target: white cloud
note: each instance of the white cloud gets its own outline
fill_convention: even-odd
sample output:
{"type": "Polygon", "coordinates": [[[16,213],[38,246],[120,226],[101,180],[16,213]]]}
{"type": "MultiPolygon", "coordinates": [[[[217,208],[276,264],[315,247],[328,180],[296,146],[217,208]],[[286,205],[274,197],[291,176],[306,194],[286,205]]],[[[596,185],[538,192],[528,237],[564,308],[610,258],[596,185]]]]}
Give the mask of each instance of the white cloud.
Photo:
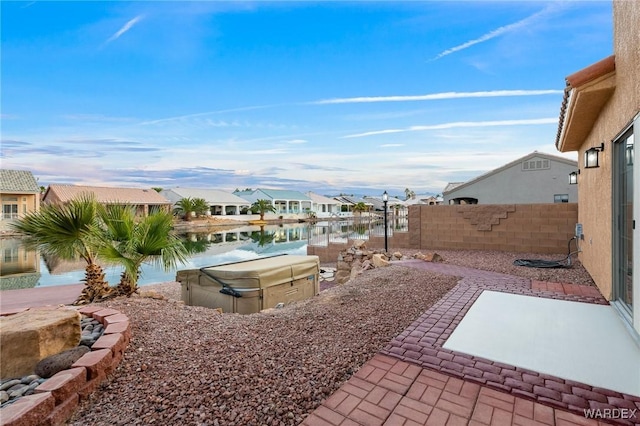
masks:
{"type": "Polygon", "coordinates": [[[507,25],[498,28],[485,34],[478,38],[466,42],[446,50],[440,53],[429,61],[434,61],[451,54],[468,48],[472,46],[492,39],[509,32],[520,29],[532,24],[538,19],[556,9],[556,5],[552,5],[532,15],[517,22],[507,25]]]}
{"type": "Polygon", "coordinates": [[[378,96],[329,99],[311,102],[314,104],[336,104],[359,103],[390,102],[423,101],[449,99],[472,98],[506,97],[523,96],[555,95],[562,94],[563,90],[496,90],[494,91],[460,92],[448,92],[420,95],[378,96]]]}
{"type": "Polygon", "coordinates": [[[288,141],[287,142],[287,143],[292,144],[304,144],[308,142],[307,140],[301,139],[296,139],[288,141]]]}
{"type": "Polygon", "coordinates": [[[143,18],[143,15],[138,15],[132,19],[127,22],[122,28],[115,33],[107,40],[106,40],[105,44],[107,44],[117,39],[127,32],[143,18]]]}
{"type": "Polygon", "coordinates": [[[393,144],[384,144],[380,145],[381,148],[398,147],[406,146],[403,144],[397,144],[391,143],[393,144]]]}
{"type": "Polygon", "coordinates": [[[423,126],[413,126],[402,129],[387,129],[343,136],[342,138],[356,138],[376,135],[407,132],[456,128],[479,127],[492,127],[509,126],[528,125],[551,124],[557,124],[558,120],[557,118],[542,118],[540,119],[510,120],[487,121],[475,122],[454,122],[423,126]]]}

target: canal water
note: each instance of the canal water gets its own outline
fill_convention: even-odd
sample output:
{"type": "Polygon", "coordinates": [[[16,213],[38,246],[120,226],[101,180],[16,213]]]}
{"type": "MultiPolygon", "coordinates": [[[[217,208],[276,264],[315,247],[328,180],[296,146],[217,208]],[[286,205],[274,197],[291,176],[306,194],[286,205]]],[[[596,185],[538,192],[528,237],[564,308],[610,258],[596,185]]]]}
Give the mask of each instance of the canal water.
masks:
{"type": "MultiPolygon", "coordinates": [[[[371,235],[383,235],[384,227],[379,220],[363,221],[345,221],[320,222],[313,224],[303,223],[260,226],[243,226],[213,233],[197,232],[179,235],[190,254],[186,263],[178,266],[175,270],[165,271],[159,266],[143,264],[139,282],[139,286],[175,280],[177,270],[192,269],[232,262],[282,254],[299,255],[306,255],[308,244],[324,246],[330,243],[345,243],[349,239],[367,239],[371,235]]],[[[24,249],[17,238],[0,239],[0,290],[73,284],[81,283],[84,277],[86,264],[81,261],[71,262],[45,256],[24,249]]],[[[107,280],[112,286],[119,282],[122,267],[104,265],[107,280]]]]}

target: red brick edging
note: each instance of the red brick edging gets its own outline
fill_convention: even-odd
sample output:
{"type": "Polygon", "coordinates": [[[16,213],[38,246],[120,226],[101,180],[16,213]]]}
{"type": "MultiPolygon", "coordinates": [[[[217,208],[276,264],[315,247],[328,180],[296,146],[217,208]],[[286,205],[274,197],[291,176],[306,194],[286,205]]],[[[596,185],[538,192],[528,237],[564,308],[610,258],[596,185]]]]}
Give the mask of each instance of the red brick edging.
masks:
{"type": "MultiPolygon", "coordinates": [[[[403,261],[406,266],[462,277],[457,285],[382,349],[379,353],[425,368],[542,404],[584,416],[584,409],[601,410],[640,410],[640,397],[565,379],[447,349],[443,346],[467,312],[483,291],[490,290],[528,296],[606,305],[607,301],[601,296],[595,287],[534,281],[513,276],[451,265],[414,261],[403,261]]],[[[631,421],[618,420],[614,423],[633,424],[631,421]]]]}
{"type": "Polygon", "coordinates": [[[86,306],[79,309],[80,313],[99,321],[105,326],[104,334],[94,344],[91,351],[85,354],[73,364],[71,369],[59,372],[37,387],[34,394],[19,399],[1,410],[2,426],[8,426],[59,425],[65,423],[71,417],[81,401],[86,399],[115,369],[123,358],[124,352],[131,338],[131,327],[128,317],[117,310],[95,306],[86,306]]]}

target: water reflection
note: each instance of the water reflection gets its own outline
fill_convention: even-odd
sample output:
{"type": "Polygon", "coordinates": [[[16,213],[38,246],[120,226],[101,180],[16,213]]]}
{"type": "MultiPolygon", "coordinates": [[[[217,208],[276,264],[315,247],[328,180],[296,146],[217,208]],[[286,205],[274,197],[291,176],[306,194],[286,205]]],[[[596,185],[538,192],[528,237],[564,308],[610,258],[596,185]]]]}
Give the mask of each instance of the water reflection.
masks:
{"type": "MultiPolygon", "coordinates": [[[[372,236],[384,236],[384,228],[381,217],[371,219],[365,218],[335,221],[322,221],[311,224],[302,223],[278,225],[254,226],[245,226],[214,232],[192,232],[180,235],[189,254],[187,263],[178,267],[179,270],[197,268],[230,262],[253,259],[270,255],[284,254],[307,255],[307,245],[316,245],[325,246],[330,243],[346,243],[348,239],[366,239],[372,236]]],[[[0,290],[41,286],[50,286],[83,283],[86,263],[82,261],[65,261],[49,256],[40,256],[23,248],[20,239],[0,239],[0,247],[2,255],[0,262],[0,290]]],[[[155,283],[175,280],[176,270],[166,272],[156,266],[142,265],[139,285],[155,283]]],[[[122,269],[118,266],[104,265],[107,280],[113,284],[118,282],[122,269]]],[[[407,220],[389,220],[389,236],[393,235],[393,231],[408,231],[407,220]]]]}
{"type": "Polygon", "coordinates": [[[16,238],[8,238],[4,239],[0,239],[0,252],[2,256],[0,263],[0,290],[5,290],[35,287],[41,277],[40,270],[40,263],[36,253],[25,249],[22,245],[21,240],[16,238]]]}

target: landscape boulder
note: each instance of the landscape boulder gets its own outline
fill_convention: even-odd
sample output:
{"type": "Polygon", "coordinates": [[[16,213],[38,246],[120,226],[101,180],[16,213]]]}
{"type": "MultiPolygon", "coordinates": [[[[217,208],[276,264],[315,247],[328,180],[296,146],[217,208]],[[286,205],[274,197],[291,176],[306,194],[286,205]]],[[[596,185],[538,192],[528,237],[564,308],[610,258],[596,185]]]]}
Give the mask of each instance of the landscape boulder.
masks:
{"type": "Polygon", "coordinates": [[[372,255],[372,263],[374,267],[382,267],[389,266],[390,263],[384,255],[380,253],[372,255]]]}
{"type": "Polygon", "coordinates": [[[64,308],[44,308],[46,309],[29,310],[12,315],[0,317],[0,366],[0,377],[4,379],[25,376],[34,373],[37,363],[47,357],[78,346],[81,335],[81,329],[80,325],[81,317],[80,313],[76,310],[64,308]]]}
{"type": "Polygon", "coordinates": [[[35,368],[35,374],[43,378],[49,378],[61,371],[69,369],[78,359],[91,350],[88,346],[81,345],[50,356],[45,358],[38,363],[35,368]]]}
{"type": "Polygon", "coordinates": [[[428,253],[424,255],[424,259],[423,260],[427,262],[441,262],[444,260],[443,259],[438,253],[432,252],[434,253],[428,253]]]}
{"type": "Polygon", "coordinates": [[[401,260],[403,257],[402,253],[398,252],[393,253],[391,259],[381,250],[371,250],[366,248],[366,242],[362,240],[356,240],[351,247],[338,253],[337,266],[335,274],[335,282],[338,284],[343,284],[359,275],[365,271],[378,267],[382,267],[390,265],[390,260],[401,260]]]}

